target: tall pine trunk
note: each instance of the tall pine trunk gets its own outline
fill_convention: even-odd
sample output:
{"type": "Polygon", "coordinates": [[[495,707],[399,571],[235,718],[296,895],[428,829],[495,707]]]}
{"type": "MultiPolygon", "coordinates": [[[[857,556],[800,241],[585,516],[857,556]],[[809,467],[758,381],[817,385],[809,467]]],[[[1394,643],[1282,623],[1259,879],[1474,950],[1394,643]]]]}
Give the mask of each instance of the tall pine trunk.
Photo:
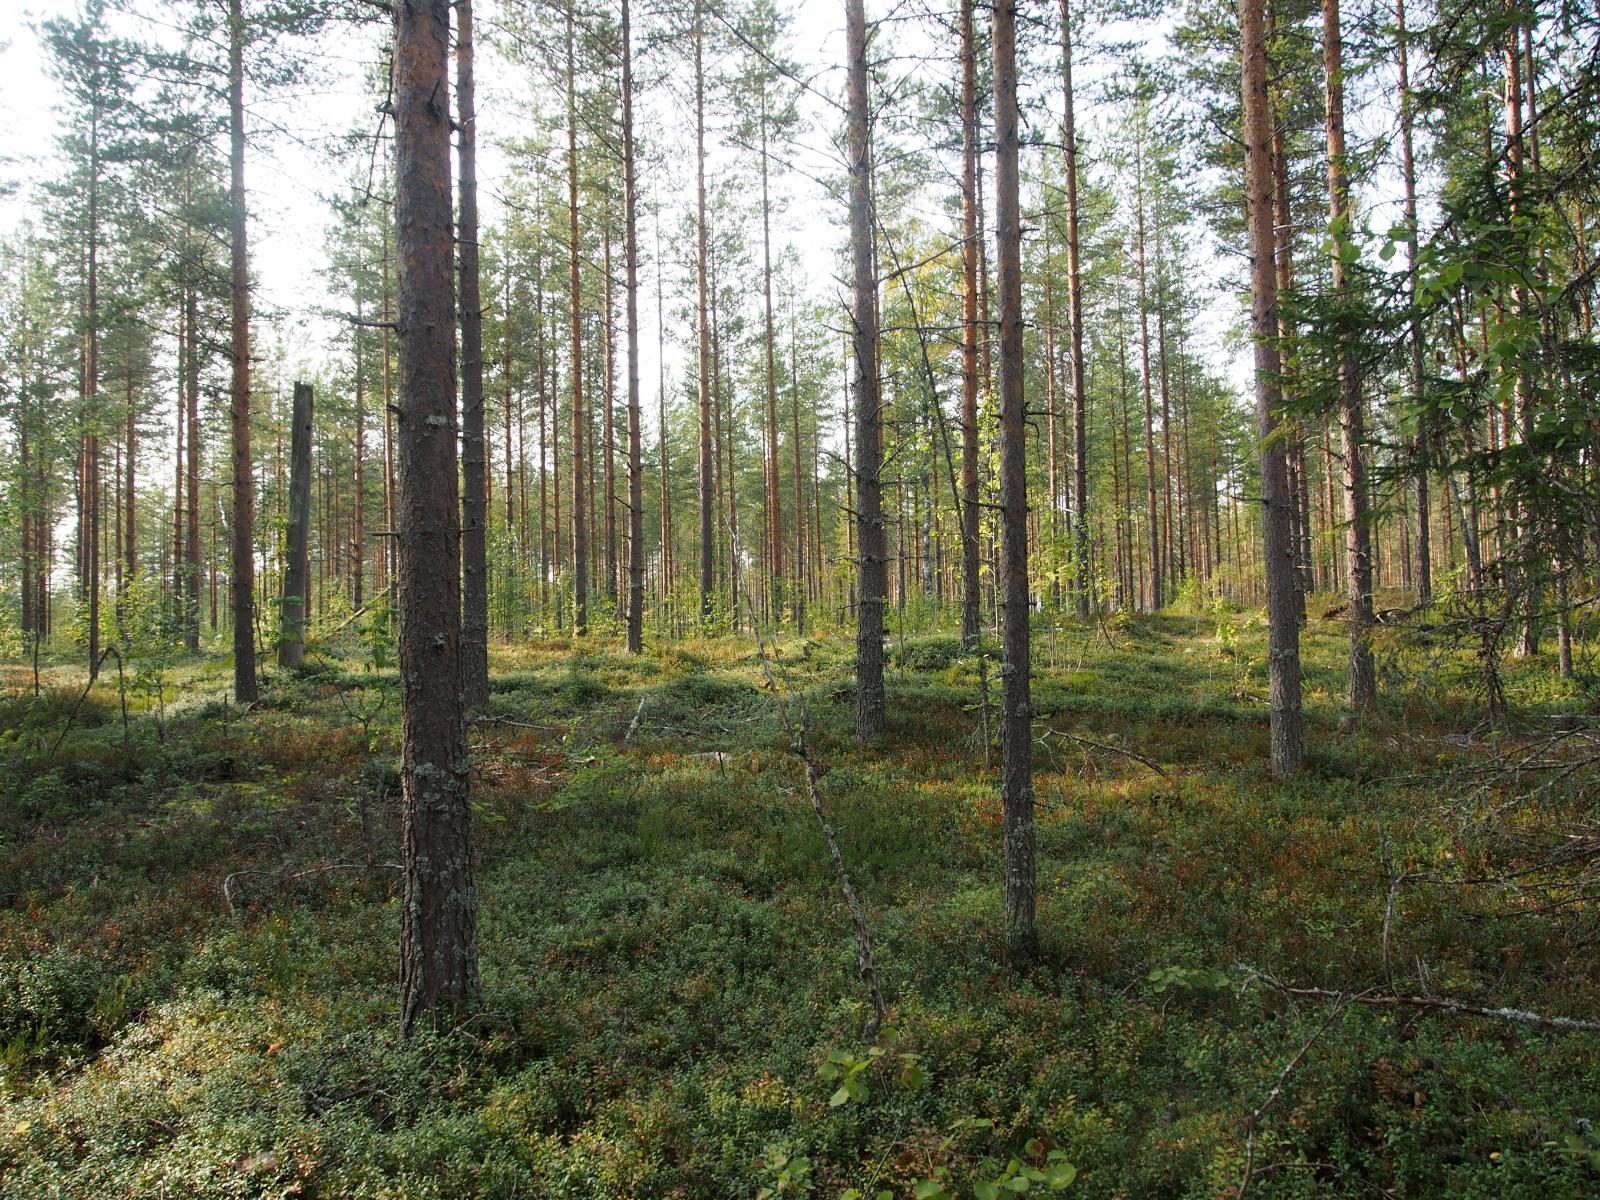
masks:
{"type": "Polygon", "coordinates": [[[763,251],[764,326],[766,389],[766,467],[765,472],[767,560],[769,565],[770,618],[781,623],[784,599],[782,529],[778,440],[774,318],[773,313],[769,181],[769,162],[767,152],[767,131],[768,117],[766,88],[763,80],[762,88],[760,122],[761,197],[763,251]]]}
{"type": "Polygon", "coordinates": [[[1150,573],[1149,609],[1153,611],[1163,607],[1164,599],[1159,506],[1157,502],[1149,325],[1148,320],[1149,309],[1146,276],[1146,235],[1142,116],[1135,146],[1136,196],[1136,248],[1145,458],[1147,520],[1149,544],[1147,548],[1150,573]]]}
{"type": "Polygon", "coordinates": [[[1092,579],[1088,525],[1087,434],[1087,397],[1083,343],[1084,324],[1083,317],[1078,192],[1078,169],[1072,74],[1072,28],[1070,0],[1061,0],[1063,55],[1062,73],[1064,106],[1063,132],[1065,197],[1067,228],[1068,286],[1073,422],[1075,520],[1074,524],[1075,598],[1077,615],[1086,619],[1091,609],[1092,579]]]}
{"type": "Polygon", "coordinates": [[[1282,778],[1296,773],[1304,763],[1295,552],[1291,541],[1290,496],[1283,443],[1276,435],[1280,405],[1277,300],[1274,258],[1272,138],[1268,92],[1268,69],[1262,0],[1239,0],[1241,79],[1245,141],[1247,224],[1251,262],[1251,285],[1263,521],[1264,560],[1267,585],[1270,748],[1272,773],[1282,778]]]}
{"type": "MultiPolygon", "coordinates": [[[[1376,699],[1376,678],[1371,642],[1373,615],[1371,534],[1365,462],[1366,450],[1365,416],[1359,362],[1352,348],[1342,349],[1339,364],[1339,410],[1342,439],[1347,560],[1349,661],[1348,695],[1351,708],[1367,709],[1376,699]]],[[[1349,288],[1343,249],[1355,243],[1349,210],[1348,164],[1345,135],[1342,41],[1338,0],[1323,0],[1325,100],[1326,107],[1330,228],[1333,232],[1332,285],[1337,294],[1349,288]]]]}
{"type": "Polygon", "coordinates": [[[398,584],[405,868],[402,912],[401,1031],[405,1036],[424,1024],[452,1023],[462,1018],[477,988],[476,896],[473,881],[468,755],[460,667],[461,650],[453,300],[451,183],[447,71],[449,35],[449,0],[410,0],[395,6],[394,78],[399,366],[397,417],[398,584]]]}
{"type": "Polygon", "coordinates": [[[299,669],[304,663],[306,616],[306,595],[309,584],[308,543],[311,491],[313,409],[313,392],[310,384],[295,383],[293,395],[288,509],[286,533],[286,555],[280,603],[279,666],[299,669]]]}
{"type": "Polygon", "coordinates": [[[962,555],[961,642],[966,649],[976,648],[980,638],[980,603],[978,398],[979,384],[978,343],[978,275],[981,247],[977,223],[978,107],[976,88],[976,38],[974,24],[974,0],[962,0],[960,12],[962,96],[961,107],[963,153],[962,201],[962,440],[960,519],[962,555]]]}
{"type": "Polygon", "coordinates": [[[582,309],[578,201],[577,121],[575,83],[575,32],[572,0],[566,4],[566,53],[569,280],[569,324],[571,393],[572,469],[571,475],[572,575],[574,590],[574,631],[580,637],[587,633],[589,566],[588,534],[585,509],[585,448],[587,428],[583,389],[582,309]]]}
{"type": "Polygon", "coordinates": [[[863,741],[880,734],[885,722],[884,664],[884,611],[887,595],[887,557],[881,493],[882,421],[878,367],[877,281],[874,268],[868,98],[867,37],[863,0],[846,0],[846,18],[849,194],[853,285],[852,346],[855,368],[855,494],[857,546],[856,732],[863,741]]]}
{"type": "MultiPolygon", "coordinates": [[[[1419,281],[1418,262],[1419,247],[1415,157],[1413,139],[1414,116],[1409,67],[1409,38],[1404,0],[1395,0],[1402,171],[1406,235],[1408,289],[1414,305],[1419,281]]],[[[1429,470],[1432,442],[1427,416],[1422,416],[1414,440],[1416,549],[1415,576],[1418,602],[1425,605],[1432,600],[1429,470]]],[[[1414,314],[1408,327],[1410,385],[1413,403],[1421,404],[1425,382],[1425,363],[1422,323],[1414,314]]]]}
{"type": "Polygon", "coordinates": [[[80,575],[85,591],[88,609],[88,654],[90,679],[97,677],[100,663],[100,488],[99,484],[100,452],[98,432],[100,399],[98,266],[99,262],[99,196],[100,174],[99,127],[97,119],[91,124],[87,237],[87,290],[85,312],[85,340],[82,383],[82,434],[79,537],[80,575]]]}
{"type": "Polygon", "coordinates": [[[1015,55],[1017,0],[996,0],[992,13],[996,135],[996,227],[999,348],[1001,554],[999,568],[1003,631],[1001,702],[1002,777],[1001,794],[1004,818],[1005,880],[1008,943],[1014,955],[1027,959],[1035,948],[1035,832],[1031,726],[1027,482],[1022,310],[1017,77],[1015,55]]]}
{"type": "Polygon", "coordinates": [[[641,401],[640,395],[638,293],[638,267],[636,147],[634,143],[630,0],[621,0],[622,96],[622,136],[623,140],[626,334],[628,346],[627,405],[628,470],[628,554],[627,649],[632,653],[641,653],[644,594],[644,566],[641,401]]]}
{"type": "Polygon", "coordinates": [[[462,699],[469,709],[480,707],[488,701],[487,486],[476,164],[476,139],[472,0],[454,0],[457,17],[456,87],[458,116],[459,226],[458,253],[461,336],[462,571],[462,699]]]}
{"type": "Polygon", "coordinates": [[[245,32],[240,0],[229,0],[229,88],[231,265],[231,418],[233,499],[231,571],[235,701],[241,705],[254,703],[258,696],[254,643],[254,491],[250,442],[251,388],[249,334],[250,309],[244,157],[243,52],[245,32]]]}
{"type": "Polygon", "coordinates": [[[698,356],[698,431],[699,573],[700,619],[703,625],[710,621],[715,580],[716,542],[713,517],[716,494],[712,453],[712,397],[710,328],[707,296],[709,272],[705,172],[704,74],[703,67],[703,20],[700,0],[696,0],[694,12],[696,158],[696,254],[698,356]]]}

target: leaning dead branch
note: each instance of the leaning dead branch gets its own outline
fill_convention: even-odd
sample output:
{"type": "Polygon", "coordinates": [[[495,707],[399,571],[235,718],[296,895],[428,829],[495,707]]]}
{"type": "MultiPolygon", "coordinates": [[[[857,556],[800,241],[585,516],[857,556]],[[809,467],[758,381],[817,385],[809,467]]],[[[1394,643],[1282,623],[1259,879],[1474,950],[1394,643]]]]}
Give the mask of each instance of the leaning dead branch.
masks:
{"type": "Polygon", "coordinates": [[[1243,1122],[1246,1135],[1245,1159],[1239,1182],[1234,1192],[1234,1200],[1243,1200],[1256,1173],[1255,1166],[1256,1135],[1266,1114],[1281,1097],[1289,1079],[1318,1041],[1324,1036],[1355,997],[1350,997],[1334,1006],[1322,1023],[1306,1040],[1283,1068],[1265,1099],[1243,1122]]]}

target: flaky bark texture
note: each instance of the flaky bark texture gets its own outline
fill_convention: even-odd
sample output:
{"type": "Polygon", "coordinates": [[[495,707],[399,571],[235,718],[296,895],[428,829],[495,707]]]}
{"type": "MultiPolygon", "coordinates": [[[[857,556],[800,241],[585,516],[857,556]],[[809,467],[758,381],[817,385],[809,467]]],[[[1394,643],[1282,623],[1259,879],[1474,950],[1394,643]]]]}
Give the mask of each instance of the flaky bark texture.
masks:
{"type": "Polygon", "coordinates": [[[1261,444],[1261,480],[1269,637],[1269,686],[1271,769],[1281,778],[1299,771],[1304,760],[1294,547],[1291,536],[1291,503],[1284,446],[1277,434],[1277,411],[1280,406],[1277,301],[1274,257],[1272,139],[1269,111],[1267,59],[1262,0],[1240,0],[1241,75],[1246,157],[1247,223],[1251,261],[1252,327],[1254,333],[1258,428],[1261,444]]]}
{"type": "Polygon", "coordinates": [[[457,76],[459,203],[459,305],[461,325],[462,378],[461,385],[463,638],[462,653],[463,698],[468,708],[478,708],[488,700],[488,608],[486,548],[486,459],[476,170],[472,0],[457,0],[457,76]]]}
{"type": "Polygon", "coordinates": [[[996,195],[997,291],[999,355],[1001,541],[999,582],[1003,622],[1002,707],[1001,719],[1002,776],[1008,940],[1014,955],[1030,957],[1035,945],[1035,829],[1031,731],[1026,426],[1023,355],[1017,80],[1015,54],[1017,0],[997,0],[993,12],[996,142],[996,195]]]}
{"type": "Polygon", "coordinates": [[[452,224],[447,73],[449,0],[399,0],[395,7],[394,84],[397,170],[396,185],[398,316],[397,479],[399,650],[402,708],[405,875],[402,916],[401,1031],[406,1035],[425,1023],[449,1023],[461,1018],[477,988],[476,898],[473,881],[468,761],[460,680],[460,615],[452,271],[452,224]]]}
{"type": "Polygon", "coordinates": [[[857,580],[856,728],[859,739],[870,739],[882,731],[885,719],[883,660],[884,613],[887,588],[887,568],[881,492],[882,432],[877,346],[876,277],[874,272],[865,17],[862,0],[847,0],[848,112],[848,152],[853,280],[853,356],[855,365],[857,580]]]}
{"type": "Polygon", "coordinates": [[[287,552],[280,605],[279,664],[287,669],[303,666],[305,639],[305,600],[309,575],[308,542],[311,500],[311,468],[313,409],[313,391],[311,385],[297,382],[294,386],[291,437],[288,519],[286,534],[287,552]]]}
{"type": "Polygon", "coordinates": [[[229,0],[229,50],[231,281],[231,420],[233,509],[231,525],[231,572],[235,701],[241,705],[255,702],[258,696],[254,647],[254,484],[251,466],[250,431],[251,390],[249,336],[250,307],[244,157],[243,55],[244,25],[240,0],[229,0]]]}

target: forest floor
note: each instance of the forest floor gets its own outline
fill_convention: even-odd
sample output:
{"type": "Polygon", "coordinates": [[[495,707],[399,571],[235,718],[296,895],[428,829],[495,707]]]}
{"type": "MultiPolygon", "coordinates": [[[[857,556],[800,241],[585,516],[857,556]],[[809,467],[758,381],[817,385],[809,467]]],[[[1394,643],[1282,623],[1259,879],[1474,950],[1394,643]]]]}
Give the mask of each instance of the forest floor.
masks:
{"type": "Polygon", "coordinates": [[[748,638],[654,644],[643,657],[560,641],[494,648],[491,705],[473,729],[483,1007],[462,1029],[397,1045],[398,701],[396,678],[355,647],[319,647],[305,673],[271,672],[261,706],[245,715],[225,703],[225,658],[128,667],[128,720],[111,669],[75,714],[82,669],[51,666],[37,700],[20,665],[4,668],[0,751],[0,1197],[519,1197],[988,1196],[1071,1183],[1067,1195],[1108,1197],[1552,1197],[1593,1195],[1600,1184],[1600,1054],[1596,1036],[1385,1004],[1397,991],[1590,1019],[1600,1013],[1594,903],[1595,697],[1537,660],[1506,679],[1516,718],[1497,729],[1484,722],[1470,655],[1385,633],[1381,708],[1358,723],[1342,718],[1344,630],[1316,604],[1304,639],[1310,768],[1290,784],[1269,779],[1261,619],[1231,612],[1040,627],[1035,648],[1041,955],[1020,969],[1002,948],[1000,805],[985,755],[981,673],[948,635],[909,638],[892,647],[889,732],[871,749],[855,745],[848,640],[783,636],[774,648],[779,689],[806,700],[823,795],[872,928],[892,1012],[878,1056],[859,1042],[866,1009],[846,909],[756,651],[748,638]],[[1288,994],[1274,984],[1360,994],[1362,1002],[1288,994]]]}

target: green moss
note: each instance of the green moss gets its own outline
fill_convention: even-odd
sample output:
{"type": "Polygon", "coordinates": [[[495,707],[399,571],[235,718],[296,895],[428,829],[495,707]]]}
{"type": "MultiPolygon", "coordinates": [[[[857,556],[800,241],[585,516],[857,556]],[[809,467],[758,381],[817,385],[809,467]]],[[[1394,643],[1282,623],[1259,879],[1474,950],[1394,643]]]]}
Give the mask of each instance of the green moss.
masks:
{"type": "MultiPolygon", "coordinates": [[[[1211,1198],[1237,1185],[1245,1120],[1315,1034],[1260,1130],[1252,1196],[1589,1196],[1600,1069],[1591,1040],[1354,1006],[1340,1013],[1242,986],[1244,963],[1299,984],[1338,987],[1380,980],[1388,867],[1476,877],[1517,850],[1464,838],[1419,774],[1470,758],[1471,700],[1421,669],[1426,648],[1395,646],[1384,707],[1351,731],[1340,729],[1343,635],[1332,625],[1305,634],[1312,765],[1301,779],[1280,784],[1265,773],[1263,631],[1251,614],[1211,613],[1038,629],[1033,696],[1048,737],[1036,750],[1041,955],[1023,970],[1004,953],[997,775],[984,765],[980,674],[947,632],[901,640],[889,676],[890,730],[871,748],[855,744],[848,641],[783,639],[771,649],[782,687],[804,695],[823,801],[875,935],[895,1036],[862,1075],[868,1098],[833,1108],[818,1068],[831,1049],[857,1054],[865,1004],[833,865],[752,644],[731,638],[664,647],[644,659],[561,643],[497,649],[489,716],[474,732],[483,997],[461,1031],[397,1044],[398,712],[389,675],[335,668],[274,682],[274,704],[246,716],[209,700],[225,671],[211,659],[187,666],[161,742],[147,706],[134,711],[127,751],[115,707],[73,727],[58,755],[23,737],[0,747],[0,1069],[0,1197],[623,1197],[751,1195],[799,1156],[814,1197],[885,1187],[899,1200],[941,1165],[958,1191],[1056,1148],[1080,1169],[1073,1192],[1100,1197],[1211,1198]],[[908,1054],[927,1077],[917,1085],[895,1067],[908,1054]]],[[[1554,1012],[1591,1013],[1600,1001],[1580,940],[1582,912],[1485,920],[1478,893],[1429,885],[1402,891],[1390,927],[1397,957],[1424,961],[1436,986],[1554,1012]]],[[[1581,780],[1523,800],[1524,836],[1584,811],[1581,780]]],[[[1571,698],[1519,663],[1512,685],[1540,705],[1571,698]]]]}

